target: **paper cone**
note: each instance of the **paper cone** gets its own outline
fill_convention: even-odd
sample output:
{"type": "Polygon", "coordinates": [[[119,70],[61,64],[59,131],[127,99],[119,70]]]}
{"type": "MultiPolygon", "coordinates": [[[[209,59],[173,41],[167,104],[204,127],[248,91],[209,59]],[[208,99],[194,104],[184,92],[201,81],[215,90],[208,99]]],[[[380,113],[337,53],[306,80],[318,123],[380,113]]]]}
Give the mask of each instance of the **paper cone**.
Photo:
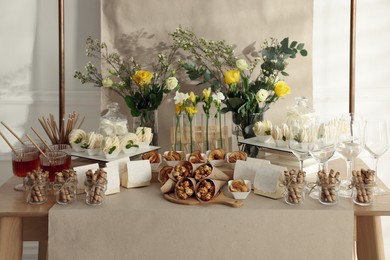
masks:
{"type": "Polygon", "coordinates": [[[175,188],[176,182],[170,178],[171,179],[168,179],[160,189],[163,194],[169,193],[170,192],[174,190],[175,188]]]}
{"type": "MultiPolygon", "coordinates": [[[[217,168],[212,166],[211,164],[207,163],[206,163],[198,167],[196,170],[199,170],[200,167],[204,167],[203,165],[206,165],[212,168],[212,170],[210,174],[208,175],[204,175],[199,179],[210,178],[208,179],[219,180],[227,181],[230,179],[228,175],[217,168]]],[[[195,169],[194,172],[194,177],[196,176],[195,173],[195,169]]]]}
{"type": "Polygon", "coordinates": [[[177,167],[182,166],[184,166],[187,170],[189,174],[188,176],[182,176],[185,177],[193,177],[193,170],[192,165],[191,163],[187,161],[184,161],[178,164],[178,165],[174,167],[170,175],[170,179],[171,178],[175,181],[177,181],[177,178],[173,176],[173,173],[176,171],[177,167]]]}
{"type": "Polygon", "coordinates": [[[217,195],[219,191],[226,183],[226,181],[220,180],[216,180],[208,178],[204,178],[206,179],[201,179],[197,184],[195,190],[195,195],[197,199],[201,202],[207,202],[209,201],[217,195]],[[198,191],[201,185],[204,180],[209,181],[213,184],[215,188],[211,198],[210,200],[204,200],[199,197],[198,196],[198,191]]]}
{"type": "Polygon", "coordinates": [[[187,199],[193,196],[195,196],[195,190],[196,184],[197,184],[195,179],[193,178],[184,178],[182,179],[176,183],[175,188],[175,197],[178,199],[184,200],[184,199],[179,197],[177,194],[178,190],[178,186],[183,182],[187,180],[191,182],[192,184],[192,188],[193,186],[194,193],[193,195],[188,197],[187,199]]]}
{"type": "Polygon", "coordinates": [[[174,167],[170,166],[166,165],[167,166],[162,167],[159,172],[158,177],[158,181],[162,184],[160,185],[164,185],[167,180],[169,179],[169,175],[171,172],[173,168],[174,167]]]}

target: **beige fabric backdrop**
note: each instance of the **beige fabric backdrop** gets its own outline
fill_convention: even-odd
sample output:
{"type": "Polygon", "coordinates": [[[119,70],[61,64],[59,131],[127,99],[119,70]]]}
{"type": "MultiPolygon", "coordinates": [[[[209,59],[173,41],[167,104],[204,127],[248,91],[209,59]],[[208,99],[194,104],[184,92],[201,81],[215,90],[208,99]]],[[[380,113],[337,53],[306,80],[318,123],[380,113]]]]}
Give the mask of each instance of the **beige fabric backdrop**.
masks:
{"type": "MultiPolygon", "coordinates": [[[[280,123],[284,119],[286,112],[286,106],[294,105],[294,97],[304,95],[312,100],[312,30],[313,0],[214,0],[210,1],[200,0],[166,0],[162,1],[144,0],[102,0],[102,9],[101,38],[112,49],[127,57],[134,56],[141,64],[146,64],[154,58],[156,53],[165,49],[170,43],[169,33],[173,32],[179,25],[189,28],[193,28],[198,35],[210,39],[218,40],[223,39],[232,44],[237,45],[236,52],[237,56],[251,58],[250,52],[254,47],[257,51],[262,42],[269,37],[281,39],[287,36],[300,42],[304,42],[309,54],[305,59],[301,57],[291,61],[287,71],[291,75],[285,79],[292,88],[292,93],[283,100],[279,100],[264,116],[276,123],[280,123]]],[[[159,145],[165,150],[169,149],[169,127],[173,125],[174,109],[172,98],[168,98],[159,108],[159,145]]],[[[122,99],[112,92],[102,91],[102,110],[110,99],[119,101],[122,112],[129,116],[130,126],[132,126],[130,113],[122,99]]],[[[200,94],[203,88],[191,85],[186,78],[180,78],[182,85],[188,84],[183,90],[193,89],[200,94]]],[[[230,121],[230,115],[226,118],[230,121]]]]}

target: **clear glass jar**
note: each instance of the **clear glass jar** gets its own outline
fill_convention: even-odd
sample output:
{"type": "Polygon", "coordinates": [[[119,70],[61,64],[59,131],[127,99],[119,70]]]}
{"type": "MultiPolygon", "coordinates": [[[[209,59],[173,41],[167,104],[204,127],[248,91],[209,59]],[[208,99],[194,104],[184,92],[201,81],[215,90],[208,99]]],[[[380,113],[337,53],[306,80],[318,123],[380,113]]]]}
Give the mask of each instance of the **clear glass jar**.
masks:
{"type": "Polygon", "coordinates": [[[26,202],[30,204],[42,204],[46,203],[49,195],[49,186],[47,181],[38,181],[40,182],[32,183],[33,184],[26,183],[26,202]]]}
{"type": "Polygon", "coordinates": [[[372,205],[374,201],[374,193],[375,185],[371,184],[366,184],[362,183],[364,184],[357,184],[353,186],[352,196],[354,204],[362,206],[365,206],[372,205]]]}
{"type": "Polygon", "coordinates": [[[105,198],[106,183],[101,183],[85,181],[86,200],[86,204],[96,206],[96,205],[100,205],[104,202],[105,198]]]}
{"type": "Polygon", "coordinates": [[[56,193],[56,201],[58,204],[65,205],[72,203],[76,198],[77,190],[77,175],[76,177],[72,177],[66,178],[60,173],[56,173],[55,180],[53,187],[56,193]]]}
{"type": "Polygon", "coordinates": [[[300,121],[308,121],[314,117],[315,115],[315,110],[308,104],[308,100],[306,97],[302,96],[297,96],[299,97],[295,97],[295,105],[287,108],[287,114],[286,123],[289,127],[290,126],[292,122],[299,120],[300,121]]]}
{"type": "Polygon", "coordinates": [[[296,183],[289,183],[285,184],[285,194],[284,199],[287,204],[292,205],[296,205],[303,204],[305,199],[305,188],[306,182],[298,183],[294,182],[296,183]]]}
{"type": "Polygon", "coordinates": [[[325,183],[321,183],[319,182],[317,183],[320,194],[318,199],[321,204],[328,205],[334,205],[338,203],[339,197],[339,193],[340,183],[338,180],[337,182],[333,184],[325,183]]]}
{"type": "Polygon", "coordinates": [[[127,119],[125,115],[121,114],[119,111],[119,104],[115,102],[112,102],[107,105],[108,112],[105,115],[101,116],[100,121],[99,129],[100,133],[106,136],[115,135],[123,135],[127,133],[128,133],[127,119]]]}

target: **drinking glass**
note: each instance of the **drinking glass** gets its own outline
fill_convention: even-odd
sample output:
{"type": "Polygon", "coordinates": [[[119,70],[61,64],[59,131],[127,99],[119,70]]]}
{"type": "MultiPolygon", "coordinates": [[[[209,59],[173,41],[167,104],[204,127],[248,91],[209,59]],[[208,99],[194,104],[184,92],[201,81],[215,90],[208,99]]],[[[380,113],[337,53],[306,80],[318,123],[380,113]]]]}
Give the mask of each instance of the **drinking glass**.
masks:
{"type": "Polygon", "coordinates": [[[310,135],[311,131],[311,127],[312,123],[311,120],[298,119],[290,122],[289,126],[291,134],[291,138],[288,142],[288,146],[292,152],[297,158],[299,161],[299,170],[303,172],[303,164],[304,160],[310,157],[309,150],[309,145],[311,141],[310,135]]]}
{"type": "MultiPolygon", "coordinates": [[[[12,163],[13,173],[15,176],[23,178],[26,177],[27,173],[38,169],[40,165],[39,156],[39,150],[33,147],[24,146],[22,147],[15,148],[15,151],[12,152],[12,163]]],[[[23,184],[19,184],[14,187],[15,190],[19,191],[23,191],[24,190],[24,186],[23,184]]]]}
{"type": "Polygon", "coordinates": [[[347,169],[347,178],[341,181],[341,185],[340,189],[339,196],[349,198],[352,196],[352,190],[350,187],[352,175],[352,171],[354,170],[354,161],[356,157],[360,154],[363,148],[363,133],[362,124],[361,120],[359,116],[353,113],[348,114],[344,115],[339,119],[338,126],[338,139],[336,147],[338,154],[346,161],[347,169]]]}
{"type": "MultiPolygon", "coordinates": [[[[377,167],[379,158],[388,150],[389,146],[389,142],[387,122],[385,119],[370,119],[365,121],[364,134],[364,147],[369,153],[373,160],[373,168],[375,171],[375,176],[379,176],[378,175],[377,167]]],[[[388,193],[381,188],[376,187],[374,191],[374,195],[384,195],[388,193]]]]}
{"type": "Polygon", "coordinates": [[[67,170],[71,168],[71,155],[72,147],[68,144],[56,144],[52,145],[49,145],[49,149],[52,151],[62,151],[66,153],[67,153],[66,164],[65,166],[67,170]]]}
{"type": "MultiPolygon", "coordinates": [[[[36,146],[28,139],[23,139],[23,145],[22,143],[18,143],[16,147],[27,147],[36,148],[36,146]]],[[[46,146],[40,139],[32,139],[37,146],[44,152],[45,152],[46,146]]]]}
{"type": "MultiPolygon", "coordinates": [[[[332,116],[322,115],[317,115],[315,118],[311,128],[311,141],[309,144],[309,153],[317,162],[319,166],[318,170],[325,172],[327,176],[329,173],[328,160],[334,155],[336,150],[337,132],[337,121],[336,117],[332,116]]],[[[314,199],[318,199],[320,194],[318,187],[310,193],[310,197],[314,199]]]]}
{"type": "Polygon", "coordinates": [[[317,116],[313,124],[312,131],[312,141],[310,144],[309,152],[312,157],[319,163],[319,171],[324,171],[326,174],[328,171],[328,162],[331,157],[335,154],[336,148],[336,144],[338,133],[337,122],[337,118],[333,116],[328,116],[317,116]]]}
{"type": "Polygon", "coordinates": [[[66,167],[66,162],[68,155],[68,154],[62,151],[47,151],[44,156],[42,153],[39,157],[40,159],[40,165],[43,171],[48,171],[49,173],[49,180],[50,182],[54,182],[55,178],[55,174],[56,172],[60,172],[65,169],[69,169],[67,168],[66,167]]]}

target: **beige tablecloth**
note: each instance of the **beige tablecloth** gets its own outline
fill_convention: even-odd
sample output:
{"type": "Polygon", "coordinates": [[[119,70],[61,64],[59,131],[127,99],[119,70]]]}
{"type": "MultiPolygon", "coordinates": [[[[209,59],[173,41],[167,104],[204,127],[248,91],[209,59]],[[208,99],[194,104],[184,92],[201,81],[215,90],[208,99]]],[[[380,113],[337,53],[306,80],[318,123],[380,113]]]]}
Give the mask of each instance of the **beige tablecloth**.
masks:
{"type": "Polygon", "coordinates": [[[174,204],[165,200],[160,193],[158,183],[148,187],[136,189],[122,189],[119,194],[108,196],[104,204],[95,208],[84,203],[85,195],[80,195],[74,204],[66,206],[55,205],[49,212],[49,259],[218,259],[351,259],[353,236],[354,215],[351,200],[342,199],[337,206],[324,206],[308,197],[303,206],[289,206],[281,200],[274,200],[251,194],[240,209],[221,205],[190,206],[174,204]]]}

